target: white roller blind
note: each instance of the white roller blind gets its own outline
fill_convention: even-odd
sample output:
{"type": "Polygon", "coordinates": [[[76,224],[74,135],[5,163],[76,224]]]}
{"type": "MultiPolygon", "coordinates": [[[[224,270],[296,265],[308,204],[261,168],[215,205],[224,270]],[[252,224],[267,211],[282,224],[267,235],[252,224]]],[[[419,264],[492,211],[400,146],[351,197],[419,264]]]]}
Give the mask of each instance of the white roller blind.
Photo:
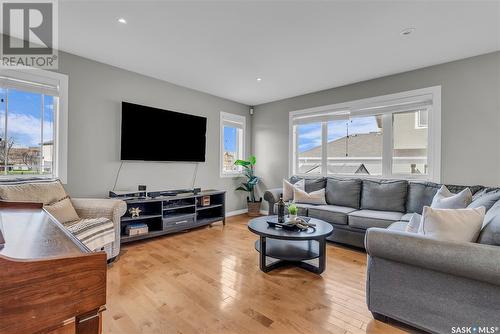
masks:
{"type": "Polygon", "coordinates": [[[39,76],[34,73],[17,72],[10,70],[0,70],[0,88],[14,89],[36,93],[55,96],[59,96],[59,81],[50,78],[44,77],[39,76]]]}

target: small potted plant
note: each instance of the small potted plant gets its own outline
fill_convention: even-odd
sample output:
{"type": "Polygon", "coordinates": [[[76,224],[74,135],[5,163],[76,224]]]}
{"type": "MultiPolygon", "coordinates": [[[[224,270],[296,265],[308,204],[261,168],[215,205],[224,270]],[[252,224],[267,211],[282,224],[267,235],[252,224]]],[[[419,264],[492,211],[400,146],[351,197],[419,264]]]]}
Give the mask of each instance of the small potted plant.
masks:
{"type": "Polygon", "coordinates": [[[246,181],[241,183],[241,184],[236,190],[248,192],[249,196],[247,197],[248,215],[251,216],[259,216],[262,198],[257,199],[255,195],[255,187],[259,181],[258,177],[254,175],[254,167],[256,163],[256,156],[251,156],[246,160],[236,160],[234,164],[242,167],[243,176],[246,177],[246,181]]]}
{"type": "Polygon", "coordinates": [[[296,205],[294,204],[290,204],[288,207],[289,217],[290,221],[294,222],[295,221],[297,217],[298,209],[296,205]]]}

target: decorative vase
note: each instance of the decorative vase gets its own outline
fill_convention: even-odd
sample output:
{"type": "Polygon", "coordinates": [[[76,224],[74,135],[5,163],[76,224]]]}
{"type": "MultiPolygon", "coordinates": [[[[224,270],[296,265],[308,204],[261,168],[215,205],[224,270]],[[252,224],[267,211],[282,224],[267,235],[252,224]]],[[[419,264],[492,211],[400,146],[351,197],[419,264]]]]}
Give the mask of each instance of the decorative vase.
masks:
{"type": "Polygon", "coordinates": [[[289,214],[289,218],[291,222],[295,222],[295,221],[297,217],[297,216],[298,215],[294,214],[295,215],[289,214]]]}

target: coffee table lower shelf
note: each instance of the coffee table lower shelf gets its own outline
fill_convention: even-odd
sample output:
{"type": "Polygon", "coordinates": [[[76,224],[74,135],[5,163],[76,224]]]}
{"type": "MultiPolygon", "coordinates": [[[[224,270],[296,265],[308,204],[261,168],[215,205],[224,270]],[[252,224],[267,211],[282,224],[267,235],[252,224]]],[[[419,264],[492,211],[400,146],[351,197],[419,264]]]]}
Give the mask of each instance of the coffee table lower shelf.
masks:
{"type": "Polygon", "coordinates": [[[282,240],[262,237],[255,242],[255,248],[260,254],[260,269],[265,272],[267,272],[280,267],[294,265],[317,274],[321,274],[325,269],[325,258],[326,244],[325,240],[282,240]],[[313,259],[318,259],[318,265],[316,266],[303,261],[315,260],[313,259]],[[276,260],[268,265],[267,263],[268,257],[276,260]],[[265,244],[265,249],[263,254],[261,244],[265,244]]]}

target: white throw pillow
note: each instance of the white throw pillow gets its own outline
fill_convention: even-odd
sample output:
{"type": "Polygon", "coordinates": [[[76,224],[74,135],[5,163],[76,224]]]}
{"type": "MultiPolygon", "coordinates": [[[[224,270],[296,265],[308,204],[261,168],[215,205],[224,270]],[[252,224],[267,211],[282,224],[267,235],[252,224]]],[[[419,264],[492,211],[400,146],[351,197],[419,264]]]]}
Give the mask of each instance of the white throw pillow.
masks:
{"type": "Polygon", "coordinates": [[[295,203],[312,204],[322,205],[326,205],[327,204],[325,198],[325,188],[323,188],[319,190],[308,193],[302,190],[295,188],[293,189],[294,201],[295,203]]]}
{"type": "Polygon", "coordinates": [[[414,213],[411,218],[406,227],[406,232],[414,233],[418,233],[419,229],[421,223],[422,215],[418,214],[419,213],[414,213]]]}
{"type": "Polygon", "coordinates": [[[450,192],[444,184],[438,191],[434,197],[431,204],[431,208],[444,209],[459,209],[466,208],[472,201],[472,194],[469,188],[467,188],[456,194],[450,192]]]}
{"type": "Polygon", "coordinates": [[[461,242],[476,242],[481,230],[485,214],[485,207],[461,209],[435,209],[426,206],[424,207],[419,233],[432,238],[446,240],[461,242]]]}
{"type": "Polygon", "coordinates": [[[306,180],[302,179],[293,184],[284,179],[283,180],[283,201],[286,202],[294,199],[294,192],[293,192],[295,188],[304,191],[305,187],[305,181],[306,180]]]}

